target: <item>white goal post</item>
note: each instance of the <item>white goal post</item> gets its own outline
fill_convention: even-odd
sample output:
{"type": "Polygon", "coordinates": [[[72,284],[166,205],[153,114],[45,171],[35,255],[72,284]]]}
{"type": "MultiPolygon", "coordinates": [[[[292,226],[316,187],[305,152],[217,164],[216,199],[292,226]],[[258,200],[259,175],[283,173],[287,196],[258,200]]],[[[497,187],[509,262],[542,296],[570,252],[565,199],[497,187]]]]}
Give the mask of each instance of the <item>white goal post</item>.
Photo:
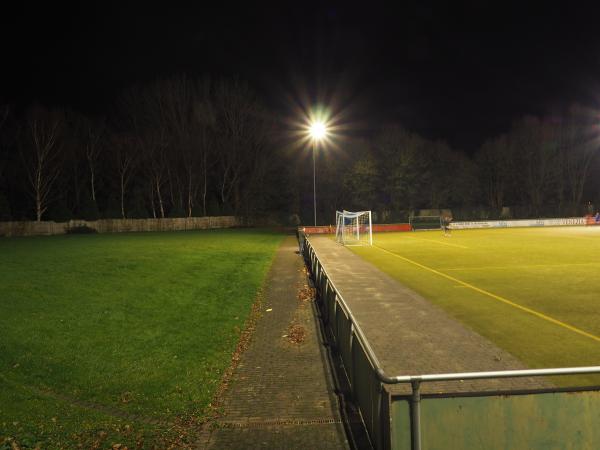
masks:
{"type": "Polygon", "coordinates": [[[371,211],[366,211],[352,212],[344,210],[345,211],[336,211],[336,241],[344,245],[372,245],[372,222],[371,211]]]}

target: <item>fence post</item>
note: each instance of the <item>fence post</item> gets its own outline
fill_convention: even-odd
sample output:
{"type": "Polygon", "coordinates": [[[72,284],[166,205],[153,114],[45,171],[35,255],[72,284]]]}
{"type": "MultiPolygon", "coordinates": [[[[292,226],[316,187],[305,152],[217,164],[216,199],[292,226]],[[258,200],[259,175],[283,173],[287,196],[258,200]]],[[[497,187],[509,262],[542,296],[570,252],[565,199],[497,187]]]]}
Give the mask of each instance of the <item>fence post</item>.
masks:
{"type": "Polygon", "coordinates": [[[412,450],[421,450],[421,434],[420,411],[420,404],[421,400],[420,395],[420,380],[412,380],[411,383],[412,388],[411,407],[411,434],[412,450]]]}
{"type": "Polygon", "coordinates": [[[353,348],[354,342],[355,341],[354,334],[354,325],[351,321],[350,328],[350,334],[349,345],[351,365],[350,369],[352,376],[352,380],[350,384],[352,396],[353,400],[358,402],[358,394],[356,391],[356,387],[357,373],[356,375],[357,365],[355,359],[353,348]]]}

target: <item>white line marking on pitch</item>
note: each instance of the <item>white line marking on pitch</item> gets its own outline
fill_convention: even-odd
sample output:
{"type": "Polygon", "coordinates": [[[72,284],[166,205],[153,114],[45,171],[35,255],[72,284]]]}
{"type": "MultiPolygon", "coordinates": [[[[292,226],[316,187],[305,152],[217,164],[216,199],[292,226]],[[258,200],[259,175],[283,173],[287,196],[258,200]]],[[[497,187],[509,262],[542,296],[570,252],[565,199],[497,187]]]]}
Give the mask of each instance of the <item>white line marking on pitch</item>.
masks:
{"type": "Polygon", "coordinates": [[[443,242],[435,240],[423,238],[411,237],[407,237],[408,239],[424,241],[435,243],[437,244],[450,246],[460,248],[468,249],[469,247],[464,246],[462,245],[449,243],[447,242],[443,242]]]}
{"type": "Polygon", "coordinates": [[[564,267],[577,266],[593,266],[600,265],[600,262],[588,262],[586,263],[574,263],[552,264],[539,264],[523,265],[501,266],[492,266],[470,267],[446,268],[443,270],[450,271],[459,271],[482,270],[489,270],[487,269],[495,270],[512,269],[519,268],[517,269],[538,268],[564,267]]]}
{"type": "Polygon", "coordinates": [[[583,266],[599,266],[600,262],[588,262],[586,263],[575,263],[553,264],[524,264],[509,266],[496,266],[462,267],[450,267],[443,270],[478,270],[499,269],[497,270],[506,269],[531,269],[549,267],[560,267],[583,266]]]}
{"type": "Polygon", "coordinates": [[[594,340],[600,343],[600,337],[594,335],[578,328],[553,318],[530,308],[523,306],[505,298],[480,288],[422,264],[378,246],[374,245],[373,246],[393,256],[403,260],[409,263],[445,278],[460,285],[464,286],[484,295],[530,314],[576,333],[594,340]]]}

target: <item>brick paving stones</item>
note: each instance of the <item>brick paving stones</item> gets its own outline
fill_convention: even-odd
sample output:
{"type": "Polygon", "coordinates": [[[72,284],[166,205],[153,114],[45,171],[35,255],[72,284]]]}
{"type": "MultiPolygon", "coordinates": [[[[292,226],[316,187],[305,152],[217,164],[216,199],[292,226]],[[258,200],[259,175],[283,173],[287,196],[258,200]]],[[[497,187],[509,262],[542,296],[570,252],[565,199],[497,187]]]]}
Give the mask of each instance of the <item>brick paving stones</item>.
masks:
{"type": "Polygon", "coordinates": [[[224,414],[218,421],[208,440],[208,449],[237,449],[258,448],[281,449],[349,449],[324,349],[320,341],[313,301],[299,298],[299,291],[306,288],[307,282],[302,257],[296,253],[298,248],[296,240],[290,236],[285,238],[275,257],[267,280],[261,314],[248,349],[244,352],[223,401],[224,414]]]}

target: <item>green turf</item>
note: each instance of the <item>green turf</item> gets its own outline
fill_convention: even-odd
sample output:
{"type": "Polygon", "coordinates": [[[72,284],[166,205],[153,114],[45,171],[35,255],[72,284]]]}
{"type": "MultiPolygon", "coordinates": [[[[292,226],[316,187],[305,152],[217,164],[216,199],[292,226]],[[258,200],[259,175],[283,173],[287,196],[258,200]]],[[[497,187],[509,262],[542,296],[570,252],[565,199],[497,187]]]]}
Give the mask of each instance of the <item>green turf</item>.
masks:
{"type": "Polygon", "coordinates": [[[43,448],[71,448],[73,443],[84,442],[87,449],[91,441],[101,439],[103,448],[115,441],[132,446],[140,440],[166,446],[163,441],[178,432],[171,425],[186,418],[202,416],[230,359],[243,326],[282,236],[250,229],[196,232],[86,235],[0,239],[0,449],[3,436],[19,437],[21,444],[44,442],[43,448]],[[156,420],[169,423],[155,425],[156,420]]]}
{"type": "MultiPolygon", "coordinates": [[[[450,237],[444,237],[442,232],[382,233],[374,235],[374,247],[351,247],[355,252],[434,303],[471,328],[519,358],[531,368],[600,365],[600,227],[558,227],[526,229],[455,230],[450,237]],[[589,337],[505,303],[475,289],[480,289],[514,303],[525,307],[596,337],[589,337]],[[387,250],[406,259],[395,256],[381,249],[387,250]]],[[[594,375],[552,379],[558,385],[600,384],[600,379],[594,375]]]]}

